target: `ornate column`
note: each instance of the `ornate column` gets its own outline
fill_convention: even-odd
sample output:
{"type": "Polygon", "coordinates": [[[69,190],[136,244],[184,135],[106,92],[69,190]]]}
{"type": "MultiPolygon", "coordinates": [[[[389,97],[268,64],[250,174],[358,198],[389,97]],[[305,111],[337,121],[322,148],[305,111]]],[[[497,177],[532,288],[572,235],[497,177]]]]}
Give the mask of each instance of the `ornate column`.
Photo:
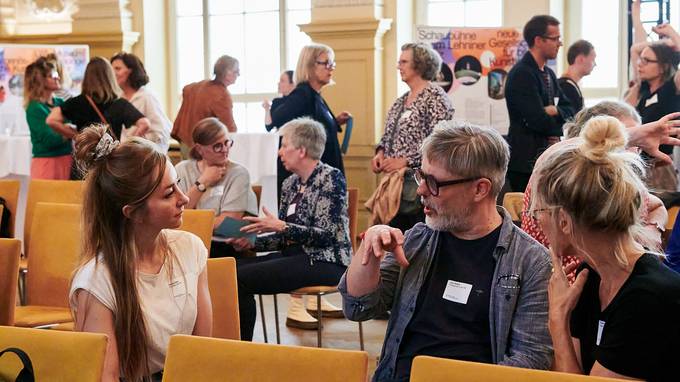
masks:
{"type": "Polygon", "coordinates": [[[346,109],[354,115],[354,126],[348,152],[344,158],[348,187],[359,187],[359,230],[366,229],[368,213],[362,205],[376,187],[377,178],[370,168],[370,161],[374,154],[374,147],[382,132],[384,115],[383,104],[384,93],[383,86],[383,35],[391,26],[391,20],[382,18],[382,2],[370,0],[312,0],[312,22],[299,27],[315,41],[329,45],[334,49],[337,68],[334,73],[336,85],[326,88],[323,92],[325,98],[336,114],[346,109]]]}

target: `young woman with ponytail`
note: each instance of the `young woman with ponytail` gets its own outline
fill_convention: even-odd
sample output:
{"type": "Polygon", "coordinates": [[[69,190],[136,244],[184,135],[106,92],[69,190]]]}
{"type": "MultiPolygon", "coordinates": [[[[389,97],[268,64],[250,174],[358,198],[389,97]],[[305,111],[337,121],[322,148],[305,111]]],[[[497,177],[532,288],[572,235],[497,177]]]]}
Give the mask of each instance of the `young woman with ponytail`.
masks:
{"type": "Polygon", "coordinates": [[[70,303],[74,314],[76,331],[107,333],[109,338],[102,381],[160,381],[169,338],[174,334],[211,335],[212,317],[206,270],[207,250],[199,238],[189,233],[173,230],[181,225],[183,209],[189,200],[179,188],[174,168],[157,146],[144,139],[135,137],[121,145],[109,135],[105,126],[98,125],[86,128],[76,138],[76,160],[86,173],[83,206],[83,246],[81,266],[77,269],[71,282],[70,303]]]}

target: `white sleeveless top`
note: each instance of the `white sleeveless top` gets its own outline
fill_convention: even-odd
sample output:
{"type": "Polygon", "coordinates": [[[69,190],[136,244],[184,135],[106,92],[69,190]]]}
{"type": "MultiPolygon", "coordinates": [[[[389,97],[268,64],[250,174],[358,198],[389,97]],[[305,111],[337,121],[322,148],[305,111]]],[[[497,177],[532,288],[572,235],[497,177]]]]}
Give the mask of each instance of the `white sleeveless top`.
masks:
{"type": "MultiPolygon", "coordinates": [[[[149,359],[149,372],[154,373],[162,370],[170,336],[177,334],[192,334],[197,316],[197,297],[198,277],[205,268],[208,255],[206,247],[198,237],[191,233],[175,230],[164,230],[168,243],[176,258],[173,264],[171,277],[167,261],[158,274],[137,273],[137,286],[148,338],[147,351],[149,359]]],[[[80,289],[87,291],[115,314],[116,310],[115,296],[109,273],[100,256],[99,261],[91,260],[78,270],[73,280],[69,295],[71,309],[77,311],[75,292],[80,289]]]]}

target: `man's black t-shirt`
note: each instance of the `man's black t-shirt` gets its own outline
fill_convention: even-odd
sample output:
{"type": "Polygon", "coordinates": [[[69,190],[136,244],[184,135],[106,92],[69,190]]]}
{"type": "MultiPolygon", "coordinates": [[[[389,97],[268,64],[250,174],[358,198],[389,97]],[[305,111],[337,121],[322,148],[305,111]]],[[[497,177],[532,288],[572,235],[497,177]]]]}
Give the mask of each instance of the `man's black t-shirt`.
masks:
{"type": "MultiPolygon", "coordinates": [[[[647,82],[642,82],[640,90],[640,99],[636,107],[641,117],[643,124],[653,122],[670,113],[680,111],[680,96],[672,79],[665,82],[662,86],[652,93],[647,82]]],[[[672,154],[673,150],[673,146],[669,145],[661,145],[659,150],[667,154],[672,154]]]]}
{"type": "Polygon", "coordinates": [[[578,303],[571,316],[571,335],[579,339],[583,370],[588,375],[596,361],[609,370],[630,377],[653,381],[666,380],[677,381],[680,376],[680,364],[677,363],[680,346],[680,275],[671,270],[652,254],[644,254],[637,261],[631,274],[609,304],[604,310],[600,311],[599,288],[601,279],[595,271],[589,269],[588,278],[578,303]]]}
{"type": "MultiPolygon", "coordinates": [[[[139,119],[145,116],[125,99],[119,98],[113,101],[101,104],[96,104],[100,111],[104,116],[115,134],[117,139],[120,139],[123,126],[124,125],[128,128],[133,126],[139,119]]],[[[89,125],[102,122],[99,116],[84,95],[79,95],[66,101],[61,107],[64,118],[70,121],[77,126],[77,130],[81,131],[89,125]]]]}
{"type": "Polygon", "coordinates": [[[493,253],[497,245],[501,226],[484,237],[474,240],[462,240],[450,234],[442,233],[439,247],[418,297],[414,314],[404,333],[399,350],[396,366],[396,379],[408,379],[413,358],[417,355],[425,355],[471,361],[491,363],[492,359],[490,336],[489,309],[490,294],[495,265],[493,253]]]}

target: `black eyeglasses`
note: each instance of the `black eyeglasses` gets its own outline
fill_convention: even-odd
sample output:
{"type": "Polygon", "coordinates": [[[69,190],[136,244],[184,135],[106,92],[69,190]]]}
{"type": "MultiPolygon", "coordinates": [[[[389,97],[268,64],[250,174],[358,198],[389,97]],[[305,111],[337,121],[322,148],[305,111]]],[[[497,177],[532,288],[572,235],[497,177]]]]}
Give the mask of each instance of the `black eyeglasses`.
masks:
{"type": "Polygon", "coordinates": [[[315,63],[319,65],[323,65],[326,69],[331,70],[335,68],[336,67],[336,63],[335,62],[330,60],[325,60],[327,61],[315,61],[315,63]]]}
{"type": "Polygon", "coordinates": [[[228,139],[223,142],[216,143],[211,146],[214,153],[221,153],[225,151],[233,146],[234,142],[233,140],[228,139]]]}
{"type": "Polygon", "coordinates": [[[651,59],[644,57],[639,57],[638,59],[638,63],[640,63],[644,65],[647,65],[651,63],[658,63],[658,60],[651,59]]]}
{"type": "Polygon", "coordinates": [[[540,36],[544,39],[545,39],[557,42],[561,42],[561,36],[540,36]]]}
{"type": "Polygon", "coordinates": [[[454,180],[444,181],[437,181],[432,175],[426,174],[420,169],[416,169],[414,173],[414,178],[419,187],[422,183],[424,181],[431,195],[438,196],[439,192],[439,188],[447,186],[469,182],[477,180],[484,177],[474,177],[454,180]]]}

